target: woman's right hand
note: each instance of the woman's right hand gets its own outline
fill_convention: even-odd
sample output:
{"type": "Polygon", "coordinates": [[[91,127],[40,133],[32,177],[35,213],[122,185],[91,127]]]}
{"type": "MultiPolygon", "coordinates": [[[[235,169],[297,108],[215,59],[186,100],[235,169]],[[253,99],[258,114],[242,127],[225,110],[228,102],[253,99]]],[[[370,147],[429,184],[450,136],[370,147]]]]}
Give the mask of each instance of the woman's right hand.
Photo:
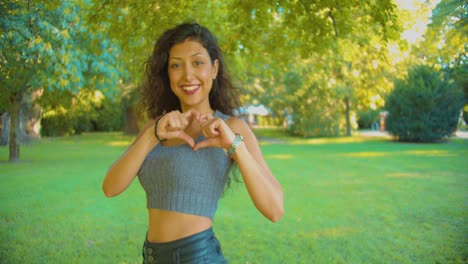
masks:
{"type": "Polygon", "coordinates": [[[195,143],[192,137],[185,133],[185,129],[190,126],[193,121],[200,122],[200,119],[203,115],[196,110],[192,109],[188,111],[183,113],[176,110],[166,114],[160,118],[156,128],[154,130],[157,134],[159,138],[163,140],[176,139],[180,139],[184,141],[192,147],[194,147],[195,143]]]}

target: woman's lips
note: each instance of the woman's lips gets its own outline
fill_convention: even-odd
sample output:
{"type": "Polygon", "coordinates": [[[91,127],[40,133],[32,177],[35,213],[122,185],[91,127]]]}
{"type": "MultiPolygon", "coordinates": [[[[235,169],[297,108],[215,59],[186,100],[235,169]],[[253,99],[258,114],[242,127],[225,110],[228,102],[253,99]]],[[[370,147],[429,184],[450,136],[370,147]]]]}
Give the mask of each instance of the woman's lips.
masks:
{"type": "Polygon", "coordinates": [[[194,94],[200,87],[199,85],[186,85],[182,86],[182,89],[185,94],[190,95],[194,94]]]}

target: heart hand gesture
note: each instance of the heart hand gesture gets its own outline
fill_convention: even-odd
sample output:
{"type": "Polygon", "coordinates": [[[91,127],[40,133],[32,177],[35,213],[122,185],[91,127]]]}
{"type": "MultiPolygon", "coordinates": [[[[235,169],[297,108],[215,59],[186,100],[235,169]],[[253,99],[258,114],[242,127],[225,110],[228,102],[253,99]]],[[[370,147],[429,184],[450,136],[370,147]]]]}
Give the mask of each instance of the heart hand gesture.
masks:
{"type": "Polygon", "coordinates": [[[202,116],[198,111],[192,109],[184,113],[180,113],[180,112],[176,110],[168,113],[161,118],[158,123],[155,131],[159,138],[163,140],[174,139],[180,139],[184,141],[192,147],[195,147],[194,139],[185,132],[185,129],[195,120],[199,121],[202,116]]]}
{"type": "Polygon", "coordinates": [[[202,132],[207,139],[199,142],[194,146],[194,150],[198,150],[204,148],[211,147],[215,147],[222,148],[226,150],[231,146],[235,138],[235,134],[225,122],[220,118],[214,117],[210,115],[204,115],[206,114],[200,116],[201,126],[202,132]]]}

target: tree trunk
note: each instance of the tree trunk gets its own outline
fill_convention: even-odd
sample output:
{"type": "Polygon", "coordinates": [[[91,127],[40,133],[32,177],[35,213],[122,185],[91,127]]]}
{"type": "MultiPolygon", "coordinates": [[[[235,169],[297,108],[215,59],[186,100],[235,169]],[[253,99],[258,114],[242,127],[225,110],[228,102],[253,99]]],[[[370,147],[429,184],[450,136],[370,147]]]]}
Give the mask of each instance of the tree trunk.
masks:
{"type": "Polygon", "coordinates": [[[346,113],[345,111],[346,117],[346,134],[347,136],[351,136],[351,126],[350,109],[350,101],[348,97],[345,97],[346,113]]]}
{"type": "Polygon", "coordinates": [[[123,129],[124,133],[129,134],[137,134],[139,130],[138,125],[138,118],[136,108],[135,106],[130,106],[125,109],[124,116],[124,125],[123,129]]]}
{"type": "Polygon", "coordinates": [[[0,146],[3,147],[7,146],[9,143],[10,125],[10,113],[8,112],[6,112],[1,115],[1,125],[0,146]]]}
{"type": "Polygon", "coordinates": [[[10,120],[10,127],[9,150],[9,161],[14,162],[19,161],[20,157],[20,149],[18,139],[19,132],[20,110],[20,104],[21,96],[18,95],[18,93],[14,93],[11,97],[10,120]]]}

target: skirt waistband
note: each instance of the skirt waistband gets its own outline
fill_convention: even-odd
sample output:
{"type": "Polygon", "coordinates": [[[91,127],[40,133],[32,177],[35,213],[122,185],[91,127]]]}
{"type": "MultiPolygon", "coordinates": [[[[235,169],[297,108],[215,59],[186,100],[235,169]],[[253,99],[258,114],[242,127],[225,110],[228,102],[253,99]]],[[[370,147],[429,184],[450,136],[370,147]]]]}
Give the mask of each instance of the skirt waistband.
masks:
{"type": "Polygon", "coordinates": [[[153,261],[159,263],[163,262],[178,263],[178,261],[183,261],[188,258],[193,259],[204,255],[213,250],[213,247],[219,247],[219,243],[216,238],[212,228],[193,235],[170,242],[158,243],[149,242],[146,237],[143,250],[144,263],[153,263],[153,261]]]}

